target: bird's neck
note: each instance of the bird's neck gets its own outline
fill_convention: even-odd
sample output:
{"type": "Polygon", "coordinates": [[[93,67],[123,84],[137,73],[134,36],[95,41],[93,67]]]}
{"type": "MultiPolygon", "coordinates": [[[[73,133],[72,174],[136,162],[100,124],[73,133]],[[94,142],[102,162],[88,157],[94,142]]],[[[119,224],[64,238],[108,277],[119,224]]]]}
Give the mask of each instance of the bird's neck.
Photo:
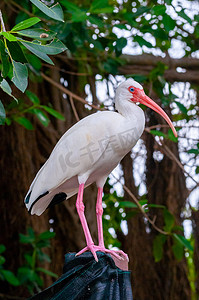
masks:
{"type": "Polygon", "coordinates": [[[131,120],[135,121],[135,119],[145,122],[145,119],[143,110],[136,104],[129,100],[130,101],[125,101],[119,98],[116,101],[116,105],[115,105],[118,112],[124,117],[129,120],[131,120]]]}

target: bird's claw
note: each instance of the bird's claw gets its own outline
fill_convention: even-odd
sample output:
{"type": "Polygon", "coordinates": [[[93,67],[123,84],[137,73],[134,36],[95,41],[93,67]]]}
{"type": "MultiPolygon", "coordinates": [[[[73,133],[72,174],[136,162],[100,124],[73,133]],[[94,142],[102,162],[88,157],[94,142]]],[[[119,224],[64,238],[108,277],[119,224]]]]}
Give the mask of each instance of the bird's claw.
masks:
{"type": "Polygon", "coordinates": [[[125,260],[129,261],[128,255],[121,250],[111,250],[104,248],[106,247],[101,246],[97,246],[93,244],[89,245],[88,245],[76,254],[76,256],[78,256],[87,251],[91,251],[97,263],[98,261],[98,260],[96,252],[99,251],[103,252],[108,253],[113,256],[120,260],[125,260]]]}
{"type": "Polygon", "coordinates": [[[98,261],[98,260],[96,252],[97,250],[94,248],[97,247],[93,244],[89,245],[88,245],[77,253],[76,256],[78,256],[82,254],[87,251],[91,251],[91,252],[93,255],[97,263],[98,261]]]}
{"type": "Polygon", "coordinates": [[[127,260],[128,263],[129,261],[129,259],[127,254],[121,250],[112,250],[104,249],[106,250],[105,252],[109,253],[117,258],[121,260],[127,260]]]}

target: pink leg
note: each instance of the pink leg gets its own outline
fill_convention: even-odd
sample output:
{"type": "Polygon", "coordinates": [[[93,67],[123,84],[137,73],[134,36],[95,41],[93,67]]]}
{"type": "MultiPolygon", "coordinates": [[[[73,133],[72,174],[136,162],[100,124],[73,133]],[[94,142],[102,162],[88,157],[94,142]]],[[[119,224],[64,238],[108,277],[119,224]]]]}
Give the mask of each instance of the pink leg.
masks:
{"type": "Polygon", "coordinates": [[[123,251],[119,250],[117,251],[106,249],[104,245],[103,231],[102,218],[103,213],[102,200],[103,188],[100,188],[99,186],[98,191],[96,207],[97,223],[98,231],[98,235],[99,245],[94,247],[99,251],[109,253],[114,256],[118,259],[122,260],[127,259],[128,262],[128,257],[123,251]]]}
{"type": "Polygon", "coordinates": [[[103,248],[105,248],[104,243],[103,232],[102,217],[103,213],[102,200],[103,188],[100,188],[99,186],[98,191],[96,207],[97,222],[98,232],[98,236],[99,246],[103,248]]]}
{"type": "Polygon", "coordinates": [[[98,233],[99,245],[95,246],[92,239],[88,226],[84,213],[83,195],[84,185],[85,184],[80,184],[77,198],[76,205],[77,211],[82,225],[86,240],[87,246],[80,251],[76,254],[77,256],[85,252],[86,251],[91,251],[96,261],[98,261],[96,251],[100,251],[112,254],[112,255],[121,260],[124,260],[124,258],[128,259],[128,257],[124,252],[120,250],[116,251],[110,250],[105,248],[104,243],[103,235],[102,218],[103,211],[102,204],[102,196],[103,190],[102,188],[98,188],[98,192],[96,208],[97,219],[98,233]]]}
{"type": "Polygon", "coordinates": [[[90,250],[93,254],[96,261],[98,261],[97,256],[92,246],[94,245],[94,243],[91,236],[86,219],[84,213],[84,207],[85,209],[83,202],[83,198],[84,184],[80,184],[79,186],[78,197],[77,195],[76,206],[77,210],[82,226],[84,233],[86,239],[87,247],[86,247],[76,254],[79,255],[86,251],[86,250],[90,250]]]}

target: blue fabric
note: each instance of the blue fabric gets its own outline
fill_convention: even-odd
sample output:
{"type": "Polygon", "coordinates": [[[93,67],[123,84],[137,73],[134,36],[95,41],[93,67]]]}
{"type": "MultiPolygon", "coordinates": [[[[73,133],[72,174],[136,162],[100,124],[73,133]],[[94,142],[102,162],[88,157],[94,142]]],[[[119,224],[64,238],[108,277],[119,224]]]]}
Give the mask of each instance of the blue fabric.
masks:
{"type": "Polygon", "coordinates": [[[46,300],[50,299],[55,300],[124,300],[133,300],[130,278],[130,271],[123,271],[116,267],[115,263],[109,255],[101,252],[97,252],[98,260],[100,261],[96,262],[91,252],[86,252],[76,258],[75,253],[69,253],[65,255],[65,262],[63,270],[63,275],[51,286],[40,293],[32,297],[31,300],[46,300]]]}

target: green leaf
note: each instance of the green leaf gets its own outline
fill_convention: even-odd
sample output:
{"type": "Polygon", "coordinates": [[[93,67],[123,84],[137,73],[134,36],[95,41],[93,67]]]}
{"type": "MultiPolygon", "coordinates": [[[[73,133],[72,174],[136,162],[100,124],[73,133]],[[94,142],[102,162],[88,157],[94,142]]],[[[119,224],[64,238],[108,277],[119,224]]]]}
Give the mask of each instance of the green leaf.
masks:
{"type": "Polygon", "coordinates": [[[0,244],[0,254],[4,252],[5,252],[6,248],[3,244],[0,244]]]}
{"type": "Polygon", "coordinates": [[[53,55],[58,54],[66,50],[67,48],[61,41],[56,38],[52,41],[52,42],[48,44],[43,47],[43,50],[45,53],[53,55]]]}
{"type": "Polygon", "coordinates": [[[74,12],[72,15],[72,19],[71,17],[72,22],[82,22],[86,20],[87,18],[86,12],[84,11],[80,11],[82,12],[74,12]]]}
{"type": "Polygon", "coordinates": [[[164,243],[165,243],[167,238],[166,236],[162,234],[158,234],[155,238],[153,242],[153,255],[155,259],[155,262],[159,262],[162,259],[163,255],[163,249],[164,243]]]}
{"type": "Polygon", "coordinates": [[[152,32],[152,34],[155,38],[160,40],[161,43],[161,45],[164,40],[168,40],[168,33],[166,33],[164,29],[160,28],[155,29],[157,30],[152,30],[151,34],[152,32]]]}
{"type": "Polygon", "coordinates": [[[176,259],[179,261],[183,259],[182,258],[184,257],[184,247],[181,242],[178,241],[178,240],[173,237],[173,242],[174,242],[172,246],[172,250],[176,259]]]}
{"type": "Polygon", "coordinates": [[[3,104],[0,99],[0,125],[4,125],[5,123],[6,114],[5,111],[3,104]]]}
{"type": "Polygon", "coordinates": [[[36,56],[31,53],[26,53],[26,57],[30,66],[29,67],[35,71],[36,72],[37,72],[41,69],[42,65],[41,60],[36,56]]]}
{"type": "Polygon", "coordinates": [[[28,235],[34,238],[35,238],[35,234],[33,228],[32,227],[28,227],[27,231],[28,235]]]}
{"type": "Polygon", "coordinates": [[[148,47],[149,48],[153,48],[153,46],[150,42],[146,41],[143,37],[137,35],[137,36],[134,37],[134,41],[138,43],[141,47],[144,46],[148,47]]]}
{"type": "Polygon", "coordinates": [[[172,130],[170,128],[168,131],[168,135],[165,137],[174,142],[176,142],[178,141],[178,137],[175,137],[172,130]]]}
{"type": "Polygon", "coordinates": [[[198,155],[199,153],[199,149],[191,149],[186,152],[188,153],[198,155]]]}
{"type": "Polygon", "coordinates": [[[6,125],[9,125],[7,126],[11,125],[12,121],[11,119],[7,117],[5,121],[6,125]]]}
{"type": "Polygon", "coordinates": [[[34,41],[35,42],[29,42],[22,40],[19,41],[29,50],[37,56],[43,60],[51,64],[53,64],[53,63],[49,57],[48,58],[47,54],[55,55],[53,54],[58,54],[66,50],[67,49],[65,45],[59,40],[55,38],[51,43],[45,45],[39,44],[34,41]]]}
{"type": "Polygon", "coordinates": [[[65,0],[61,0],[60,3],[69,11],[73,13],[74,12],[81,12],[81,9],[75,4],[69,1],[65,0]]]}
{"type": "Polygon", "coordinates": [[[58,112],[50,107],[42,105],[41,107],[45,110],[50,114],[54,116],[56,118],[64,121],[65,119],[63,115],[62,115],[58,112]]]}
{"type": "Polygon", "coordinates": [[[14,98],[17,103],[19,101],[11,94],[12,92],[11,88],[8,83],[4,78],[0,84],[0,86],[4,92],[5,92],[10,96],[14,98]]]}
{"type": "Polygon", "coordinates": [[[47,231],[42,233],[37,237],[41,240],[44,240],[53,238],[54,236],[55,238],[55,232],[54,232],[47,231]]]}
{"type": "Polygon", "coordinates": [[[186,115],[187,115],[188,111],[186,107],[181,103],[177,101],[174,101],[181,111],[183,113],[186,115]]]}
{"type": "Polygon", "coordinates": [[[5,45],[3,41],[1,39],[0,41],[0,56],[2,64],[2,75],[5,79],[7,76],[10,68],[10,64],[8,56],[6,52],[5,51],[5,45]]]}
{"type": "Polygon", "coordinates": [[[24,256],[29,266],[30,264],[31,268],[33,264],[33,259],[34,261],[33,256],[30,255],[26,253],[24,256]]]}
{"type": "Polygon", "coordinates": [[[32,123],[26,118],[21,116],[21,117],[14,118],[15,121],[26,128],[26,129],[31,130],[33,130],[34,129],[32,123]]]}
{"type": "Polygon", "coordinates": [[[99,9],[109,6],[108,0],[99,0],[101,1],[97,0],[94,0],[94,2],[93,0],[89,11],[92,12],[98,9],[99,9]]]}
{"type": "Polygon", "coordinates": [[[154,208],[158,208],[165,209],[165,206],[164,205],[152,204],[147,204],[147,207],[154,208]]]}
{"type": "Polygon", "coordinates": [[[3,265],[5,262],[5,258],[4,257],[0,255],[0,265],[3,265]]]}
{"type": "Polygon", "coordinates": [[[28,281],[33,282],[35,282],[37,278],[36,279],[35,273],[38,276],[35,272],[35,271],[31,269],[28,267],[20,267],[18,270],[18,277],[20,281],[21,284],[23,284],[28,281]]]}
{"type": "Polygon", "coordinates": [[[196,169],[195,173],[198,174],[199,174],[199,166],[197,166],[196,169]]]}
{"type": "Polygon", "coordinates": [[[51,260],[49,256],[43,252],[39,250],[38,253],[38,259],[43,262],[44,261],[51,262],[51,260]]]}
{"type": "Polygon", "coordinates": [[[114,9],[114,7],[112,6],[106,6],[108,7],[100,8],[96,9],[91,12],[94,14],[103,14],[112,13],[114,9]]]}
{"type": "Polygon", "coordinates": [[[40,104],[40,101],[36,94],[35,94],[29,90],[26,90],[25,94],[26,92],[26,94],[33,104],[40,104]]]}
{"type": "Polygon", "coordinates": [[[35,109],[28,110],[32,113],[35,114],[41,123],[46,127],[47,127],[50,121],[46,114],[41,110],[37,108],[33,108],[35,109]]]}
{"type": "Polygon", "coordinates": [[[90,8],[89,11],[90,12],[94,14],[107,13],[112,13],[114,9],[114,7],[109,5],[109,1],[107,0],[94,0],[94,2],[93,0],[90,8]]]}
{"type": "Polygon", "coordinates": [[[43,52],[43,48],[42,50],[39,46],[42,46],[40,45],[34,44],[29,42],[21,41],[22,44],[31,52],[41,59],[48,63],[52,65],[54,65],[54,64],[50,58],[46,55],[47,54],[43,52]]]}
{"type": "Polygon", "coordinates": [[[168,32],[174,29],[176,25],[175,19],[174,21],[169,15],[165,14],[164,13],[162,21],[166,31],[168,32]]]}
{"type": "Polygon", "coordinates": [[[59,16],[61,21],[62,19],[64,23],[64,14],[62,8],[59,3],[54,4],[56,5],[51,6],[51,10],[58,16],[59,16]]]}
{"type": "Polygon", "coordinates": [[[137,208],[137,205],[134,203],[130,201],[120,201],[119,205],[120,207],[133,208],[137,208]]]}
{"type": "Polygon", "coordinates": [[[56,6],[50,7],[46,6],[45,4],[38,0],[30,0],[35,6],[45,14],[51,18],[56,20],[64,22],[63,17],[63,12],[61,7],[59,3],[56,4],[57,7],[56,8],[52,8],[56,6]]]}
{"type": "Polygon", "coordinates": [[[15,286],[18,286],[20,284],[18,279],[17,278],[14,274],[14,273],[8,270],[1,269],[0,271],[3,275],[6,281],[7,281],[11,284],[15,286]]]}
{"type": "Polygon", "coordinates": [[[50,241],[48,240],[39,240],[36,245],[37,245],[38,250],[39,249],[47,247],[50,247],[50,241]]]}
{"type": "Polygon", "coordinates": [[[1,87],[3,91],[10,95],[11,95],[12,91],[11,88],[8,83],[4,78],[0,84],[0,88],[1,87]]]}
{"type": "Polygon", "coordinates": [[[166,134],[158,130],[150,130],[150,133],[154,135],[159,136],[166,137],[166,134]]]}
{"type": "Polygon", "coordinates": [[[23,63],[27,63],[27,59],[26,59],[22,50],[20,46],[20,43],[18,42],[9,42],[8,40],[7,45],[9,50],[12,58],[12,60],[23,63]]]}
{"type": "Polygon", "coordinates": [[[100,28],[103,28],[104,26],[104,22],[97,16],[88,16],[87,18],[91,24],[95,24],[96,25],[100,28]]]}
{"type": "Polygon", "coordinates": [[[181,226],[176,225],[176,226],[173,227],[173,231],[180,231],[184,232],[184,228],[181,226]]]}
{"type": "Polygon", "coordinates": [[[136,12],[132,14],[133,13],[131,13],[134,19],[143,14],[149,11],[150,9],[150,7],[145,6],[142,6],[138,7],[136,12]]]}
{"type": "Polygon", "coordinates": [[[177,12],[179,16],[183,18],[185,20],[191,25],[192,25],[192,21],[190,17],[188,17],[188,16],[184,11],[184,9],[183,9],[179,12],[177,12]]]}
{"type": "Polygon", "coordinates": [[[35,237],[33,236],[21,234],[19,234],[20,239],[20,243],[22,243],[29,244],[27,243],[31,244],[35,241],[35,237]]]}
{"type": "Polygon", "coordinates": [[[168,232],[172,232],[171,231],[174,225],[175,221],[175,219],[173,215],[165,208],[163,211],[164,222],[165,222],[164,230],[168,232]]]}
{"type": "Polygon", "coordinates": [[[198,23],[195,27],[195,29],[194,33],[197,39],[198,37],[199,39],[199,25],[198,23]]]}
{"type": "Polygon", "coordinates": [[[40,19],[37,17],[33,17],[28,19],[27,19],[21,22],[14,26],[11,30],[11,32],[13,31],[17,31],[25,29],[30,27],[38,23],[39,21],[40,23],[40,19]]]}
{"type": "MultiPolygon", "coordinates": [[[[134,202],[128,201],[120,201],[119,204],[120,207],[133,208],[138,208],[138,207],[134,202]]],[[[141,200],[139,201],[140,205],[144,205],[147,204],[147,200],[145,199],[143,200],[141,200]]]]}
{"type": "Polygon", "coordinates": [[[15,62],[13,59],[13,76],[12,81],[18,89],[22,91],[23,93],[26,89],[28,84],[28,70],[25,64],[19,63],[21,62],[15,62]]]}
{"type": "Polygon", "coordinates": [[[57,278],[58,278],[58,275],[52,272],[41,267],[39,267],[35,269],[37,270],[35,271],[39,271],[44,273],[52,277],[57,278]]]}
{"type": "Polygon", "coordinates": [[[12,42],[13,41],[17,41],[17,38],[13,35],[8,32],[0,32],[0,35],[2,35],[8,40],[12,42]]]}
{"type": "Polygon", "coordinates": [[[123,37],[122,37],[118,39],[117,38],[116,44],[115,48],[116,46],[116,48],[119,52],[123,50],[122,49],[127,45],[127,39],[123,37]]]}
{"type": "Polygon", "coordinates": [[[177,241],[178,241],[185,247],[189,250],[192,251],[194,250],[192,245],[191,244],[184,236],[174,233],[173,235],[177,241]]]}
{"type": "Polygon", "coordinates": [[[39,29],[26,29],[28,30],[23,30],[17,33],[20,35],[28,37],[34,39],[45,41],[51,40],[56,36],[56,32],[50,31],[51,30],[39,29]]]}
{"type": "Polygon", "coordinates": [[[125,24],[117,24],[113,26],[116,27],[122,30],[122,29],[126,30],[127,28],[125,24]]]}
{"type": "Polygon", "coordinates": [[[164,14],[166,10],[166,6],[164,5],[156,5],[151,9],[151,13],[157,15],[157,16],[162,15],[164,14]]]}

